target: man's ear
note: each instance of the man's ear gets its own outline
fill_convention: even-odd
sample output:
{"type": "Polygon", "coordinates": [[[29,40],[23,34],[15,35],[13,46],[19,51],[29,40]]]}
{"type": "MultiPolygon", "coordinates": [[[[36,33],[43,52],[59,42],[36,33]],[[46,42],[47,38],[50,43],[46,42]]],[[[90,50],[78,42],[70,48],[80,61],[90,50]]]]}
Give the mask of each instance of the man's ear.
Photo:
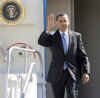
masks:
{"type": "Polygon", "coordinates": [[[68,27],[70,25],[70,21],[68,21],[67,23],[68,27]]]}

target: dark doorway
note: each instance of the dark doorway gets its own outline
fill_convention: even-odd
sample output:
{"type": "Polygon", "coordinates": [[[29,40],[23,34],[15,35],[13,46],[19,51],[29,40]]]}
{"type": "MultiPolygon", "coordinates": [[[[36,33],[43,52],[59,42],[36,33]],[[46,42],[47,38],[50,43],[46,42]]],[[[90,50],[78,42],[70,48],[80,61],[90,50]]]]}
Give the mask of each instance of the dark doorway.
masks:
{"type": "Polygon", "coordinates": [[[91,78],[89,84],[85,85],[82,86],[80,92],[80,97],[78,98],[100,98],[100,83],[99,85],[100,81],[100,52],[99,54],[100,46],[100,10],[99,12],[100,8],[100,1],[98,0],[74,0],[75,2],[75,31],[81,32],[83,36],[83,39],[85,47],[89,56],[90,61],[91,65],[91,78]]]}

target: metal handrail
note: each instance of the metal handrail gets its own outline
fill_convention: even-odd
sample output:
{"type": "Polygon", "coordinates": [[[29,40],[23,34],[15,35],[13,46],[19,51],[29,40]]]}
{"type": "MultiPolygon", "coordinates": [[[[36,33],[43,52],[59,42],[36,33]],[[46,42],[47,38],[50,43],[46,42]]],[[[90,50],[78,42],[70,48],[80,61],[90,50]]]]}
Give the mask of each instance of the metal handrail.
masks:
{"type": "Polygon", "coordinates": [[[21,50],[34,53],[37,53],[39,57],[40,62],[40,66],[42,66],[42,59],[41,55],[39,51],[30,49],[22,48],[14,46],[10,48],[8,52],[7,60],[8,70],[8,75],[10,71],[11,58],[11,54],[14,49],[21,50]]]}
{"type": "Polygon", "coordinates": [[[34,68],[35,63],[31,63],[31,65],[29,69],[25,83],[25,84],[22,90],[21,95],[20,97],[23,98],[25,97],[25,93],[26,91],[31,78],[32,72],[33,66],[34,68]]]}
{"type": "Polygon", "coordinates": [[[28,70],[26,81],[24,87],[22,91],[22,93],[26,93],[25,92],[29,83],[30,77],[31,79],[32,72],[33,66],[34,68],[35,63],[33,63],[30,65],[29,72],[28,70]]]}
{"type": "MultiPolygon", "coordinates": [[[[42,65],[42,58],[39,51],[30,49],[22,48],[14,46],[10,48],[8,52],[7,60],[8,70],[7,74],[9,74],[11,65],[11,56],[12,52],[14,49],[21,50],[34,53],[37,53],[39,57],[41,67],[42,65]]],[[[21,93],[23,96],[23,98],[24,98],[24,95],[23,95],[27,89],[27,85],[28,86],[31,75],[33,67],[34,64],[35,66],[35,63],[32,63],[30,67],[28,72],[26,81],[23,89],[21,93]]],[[[45,75],[45,74],[44,73],[44,75],[45,75]]],[[[45,82],[45,81],[44,80],[44,82],[45,82]]],[[[21,95],[21,97],[22,97],[22,96],[21,95]]]]}

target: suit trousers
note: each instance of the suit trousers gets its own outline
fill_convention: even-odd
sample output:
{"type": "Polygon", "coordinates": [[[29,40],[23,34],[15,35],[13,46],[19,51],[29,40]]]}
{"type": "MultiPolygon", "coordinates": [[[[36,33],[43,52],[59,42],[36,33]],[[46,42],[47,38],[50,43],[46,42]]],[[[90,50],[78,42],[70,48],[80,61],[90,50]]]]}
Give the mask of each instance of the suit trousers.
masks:
{"type": "Polygon", "coordinates": [[[53,91],[52,90],[54,98],[64,98],[65,92],[65,90],[66,88],[67,98],[78,98],[79,93],[80,81],[81,80],[76,80],[76,81],[72,79],[72,78],[68,70],[68,69],[64,71],[63,72],[62,76],[59,82],[55,84],[51,84],[52,89],[53,91]]]}

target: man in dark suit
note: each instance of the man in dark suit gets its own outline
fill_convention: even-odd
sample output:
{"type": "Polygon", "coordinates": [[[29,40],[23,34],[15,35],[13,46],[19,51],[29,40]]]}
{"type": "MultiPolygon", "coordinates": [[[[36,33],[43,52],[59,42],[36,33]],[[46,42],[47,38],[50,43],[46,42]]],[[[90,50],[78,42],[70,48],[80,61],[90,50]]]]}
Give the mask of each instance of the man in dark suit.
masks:
{"type": "Polygon", "coordinates": [[[82,42],[81,35],[80,33],[74,32],[70,30],[69,29],[69,23],[70,25],[69,19],[67,14],[60,14],[56,16],[56,24],[54,24],[54,15],[52,15],[48,16],[48,20],[47,29],[46,31],[43,31],[39,38],[38,43],[43,46],[45,47],[49,47],[51,49],[52,55],[52,59],[49,71],[47,76],[47,80],[50,84],[51,83],[54,95],[54,98],[64,98],[65,88],[67,92],[67,97],[70,98],[78,98],[79,89],[80,85],[80,82],[82,79],[83,83],[88,83],[89,79],[90,69],[90,65],[88,59],[88,57],[85,50],[82,42]],[[50,33],[51,29],[55,26],[57,27],[57,31],[54,34],[50,33]]]}

